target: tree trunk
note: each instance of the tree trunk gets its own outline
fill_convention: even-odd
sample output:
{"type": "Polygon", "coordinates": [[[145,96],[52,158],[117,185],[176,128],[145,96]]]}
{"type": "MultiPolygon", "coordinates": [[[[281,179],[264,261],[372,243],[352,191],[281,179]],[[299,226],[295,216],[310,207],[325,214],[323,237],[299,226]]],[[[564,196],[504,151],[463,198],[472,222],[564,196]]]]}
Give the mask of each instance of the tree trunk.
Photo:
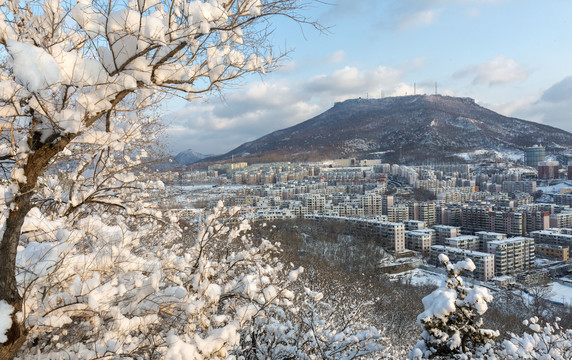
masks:
{"type": "Polygon", "coordinates": [[[16,318],[16,313],[22,311],[22,298],[17,289],[16,274],[16,261],[17,249],[22,226],[25,218],[31,207],[31,199],[33,192],[30,191],[20,195],[17,195],[12,203],[14,207],[9,213],[5,226],[5,230],[0,245],[0,300],[4,300],[15,308],[12,314],[12,326],[7,332],[7,341],[0,346],[0,360],[8,359],[12,359],[16,353],[22,346],[26,339],[26,332],[22,323],[19,323],[16,318]]]}
{"type": "Polygon", "coordinates": [[[11,202],[6,204],[10,208],[6,222],[5,230],[0,245],[0,300],[4,300],[15,308],[12,317],[12,326],[7,333],[7,340],[4,344],[0,344],[0,360],[12,359],[25,342],[27,334],[23,323],[19,323],[16,319],[15,313],[22,311],[24,301],[18,291],[16,277],[16,258],[22,226],[26,216],[32,207],[32,197],[36,193],[37,181],[51,159],[71,141],[72,137],[61,137],[56,142],[49,139],[44,143],[39,141],[33,132],[27,141],[31,151],[25,163],[19,165],[24,171],[25,183],[17,183],[13,180],[18,186],[18,193],[11,202]]]}

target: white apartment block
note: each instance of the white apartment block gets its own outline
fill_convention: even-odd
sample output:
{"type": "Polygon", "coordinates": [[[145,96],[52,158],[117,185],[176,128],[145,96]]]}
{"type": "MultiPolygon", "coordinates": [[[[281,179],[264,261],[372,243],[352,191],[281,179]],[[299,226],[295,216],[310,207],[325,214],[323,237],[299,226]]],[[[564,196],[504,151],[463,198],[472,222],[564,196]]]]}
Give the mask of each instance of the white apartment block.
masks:
{"type": "Polygon", "coordinates": [[[572,211],[563,211],[563,212],[555,214],[551,214],[549,217],[549,226],[552,228],[571,228],[572,226],[572,211]]]}
{"type": "Polygon", "coordinates": [[[324,210],[326,206],[326,200],[324,196],[319,194],[304,194],[302,202],[303,202],[303,206],[307,207],[310,212],[314,212],[315,211],[319,212],[324,210]]]}
{"type": "Polygon", "coordinates": [[[445,241],[445,246],[469,250],[474,250],[474,251],[478,250],[479,244],[479,240],[478,236],[470,235],[461,235],[456,237],[446,238],[445,241]]]}
{"type": "Polygon", "coordinates": [[[518,191],[526,193],[533,194],[536,192],[536,181],[504,181],[502,184],[502,191],[506,193],[512,193],[518,191]]]}
{"type": "Polygon", "coordinates": [[[388,208],[388,218],[390,222],[403,222],[409,219],[409,209],[407,206],[399,205],[397,206],[392,206],[388,208]]]}
{"type": "Polygon", "coordinates": [[[532,268],[534,264],[535,254],[534,239],[525,237],[515,237],[502,240],[490,241],[487,244],[487,252],[495,255],[495,276],[511,275],[521,273],[532,268]]]}
{"type": "Polygon", "coordinates": [[[432,236],[429,232],[413,231],[405,231],[406,243],[406,248],[410,250],[416,251],[422,253],[424,257],[430,256],[432,243],[432,236]]]}
{"type": "Polygon", "coordinates": [[[536,243],[551,244],[555,245],[566,246],[572,248],[572,229],[565,228],[561,229],[550,228],[550,229],[538,231],[531,232],[530,234],[534,239],[536,243]]]}
{"type": "Polygon", "coordinates": [[[382,198],[384,196],[374,193],[370,193],[365,195],[361,198],[361,204],[365,214],[368,215],[381,215],[383,207],[382,198]]]}
{"type": "Polygon", "coordinates": [[[403,223],[398,223],[382,222],[380,224],[383,247],[391,251],[397,252],[401,252],[405,250],[405,227],[403,223]]]}
{"type": "Polygon", "coordinates": [[[435,229],[436,233],[436,244],[440,245],[444,245],[445,243],[445,239],[448,238],[456,237],[460,235],[461,235],[461,228],[456,226],[442,225],[437,225],[433,227],[435,229]]]}
{"type": "Polygon", "coordinates": [[[439,245],[433,245],[431,248],[431,263],[437,266],[441,266],[437,256],[442,253],[447,255],[452,262],[458,262],[470,258],[477,268],[472,273],[467,272],[463,275],[475,278],[482,281],[488,281],[495,276],[495,268],[494,255],[487,253],[455,248],[439,245]]]}
{"type": "Polygon", "coordinates": [[[481,232],[476,232],[475,235],[478,236],[479,240],[479,249],[477,250],[485,252],[487,251],[487,245],[489,241],[493,241],[502,240],[507,238],[507,234],[493,232],[479,231],[481,232]]]}
{"type": "Polygon", "coordinates": [[[256,214],[257,218],[269,221],[278,220],[292,219],[296,219],[296,215],[288,209],[281,209],[274,207],[259,209],[256,214]]]}
{"type": "Polygon", "coordinates": [[[412,231],[419,230],[427,228],[427,224],[423,221],[417,220],[407,220],[403,222],[407,231],[412,231]]]}

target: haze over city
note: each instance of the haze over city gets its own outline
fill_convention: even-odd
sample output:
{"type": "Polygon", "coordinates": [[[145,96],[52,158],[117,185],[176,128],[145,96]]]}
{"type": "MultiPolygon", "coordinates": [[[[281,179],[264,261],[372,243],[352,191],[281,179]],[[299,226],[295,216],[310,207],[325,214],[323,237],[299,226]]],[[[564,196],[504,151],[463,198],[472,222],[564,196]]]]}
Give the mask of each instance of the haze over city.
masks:
{"type": "Polygon", "coordinates": [[[210,97],[188,103],[181,100],[168,102],[165,118],[169,122],[168,139],[170,150],[174,153],[190,148],[198,152],[219,154],[278,129],[288,127],[317,115],[331,107],[335,102],[350,98],[410,95],[437,92],[441,94],[474,98],[479,104],[502,114],[539,122],[571,131],[572,124],[569,120],[571,113],[572,79],[569,64],[572,50],[567,46],[571,33],[569,15],[572,11],[572,3],[561,1],[472,0],[460,1],[438,0],[416,1],[361,1],[337,0],[326,4],[314,4],[303,13],[326,27],[327,31],[321,33],[312,28],[283,20],[278,22],[273,36],[277,51],[292,50],[278,70],[264,77],[249,76],[231,88],[225,88],[224,97],[210,97]]]}

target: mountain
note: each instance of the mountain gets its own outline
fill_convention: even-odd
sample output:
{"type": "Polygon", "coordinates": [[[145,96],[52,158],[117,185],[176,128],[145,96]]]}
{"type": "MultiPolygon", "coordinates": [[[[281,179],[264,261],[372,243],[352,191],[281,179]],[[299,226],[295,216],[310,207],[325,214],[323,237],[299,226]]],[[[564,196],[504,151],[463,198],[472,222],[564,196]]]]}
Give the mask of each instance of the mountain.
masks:
{"type": "Polygon", "coordinates": [[[196,152],[191,149],[187,149],[187,150],[181,152],[174,156],[174,162],[179,165],[187,165],[195,163],[203,159],[214,155],[206,155],[196,152]]]}
{"type": "Polygon", "coordinates": [[[349,157],[382,157],[386,161],[404,162],[435,161],[449,161],[459,153],[488,150],[522,153],[523,148],[539,143],[546,147],[548,153],[561,154],[572,148],[572,134],[560,129],[534,122],[504,116],[478,105],[473,99],[434,95],[414,95],[376,99],[353,99],[337,103],[332,108],[313,118],[291,127],[273,132],[258,139],[244,144],[223,155],[210,158],[205,161],[218,161],[233,158],[251,162],[286,161],[311,161],[349,157]]]}

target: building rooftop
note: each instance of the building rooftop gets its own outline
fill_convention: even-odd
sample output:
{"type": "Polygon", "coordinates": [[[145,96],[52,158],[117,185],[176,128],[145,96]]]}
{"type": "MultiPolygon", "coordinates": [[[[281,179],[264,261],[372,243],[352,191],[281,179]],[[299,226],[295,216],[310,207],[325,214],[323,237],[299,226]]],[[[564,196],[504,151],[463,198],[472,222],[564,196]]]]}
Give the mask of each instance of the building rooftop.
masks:
{"type": "Polygon", "coordinates": [[[498,244],[496,245],[506,244],[523,241],[528,240],[534,240],[533,238],[525,237],[513,237],[511,238],[499,240],[490,241],[486,244],[491,245],[493,245],[498,244]]]}
{"type": "Polygon", "coordinates": [[[433,245],[430,249],[441,250],[446,251],[452,253],[460,253],[465,255],[469,255],[483,257],[494,257],[494,255],[493,254],[477,251],[457,248],[440,245],[433,245]]]}

